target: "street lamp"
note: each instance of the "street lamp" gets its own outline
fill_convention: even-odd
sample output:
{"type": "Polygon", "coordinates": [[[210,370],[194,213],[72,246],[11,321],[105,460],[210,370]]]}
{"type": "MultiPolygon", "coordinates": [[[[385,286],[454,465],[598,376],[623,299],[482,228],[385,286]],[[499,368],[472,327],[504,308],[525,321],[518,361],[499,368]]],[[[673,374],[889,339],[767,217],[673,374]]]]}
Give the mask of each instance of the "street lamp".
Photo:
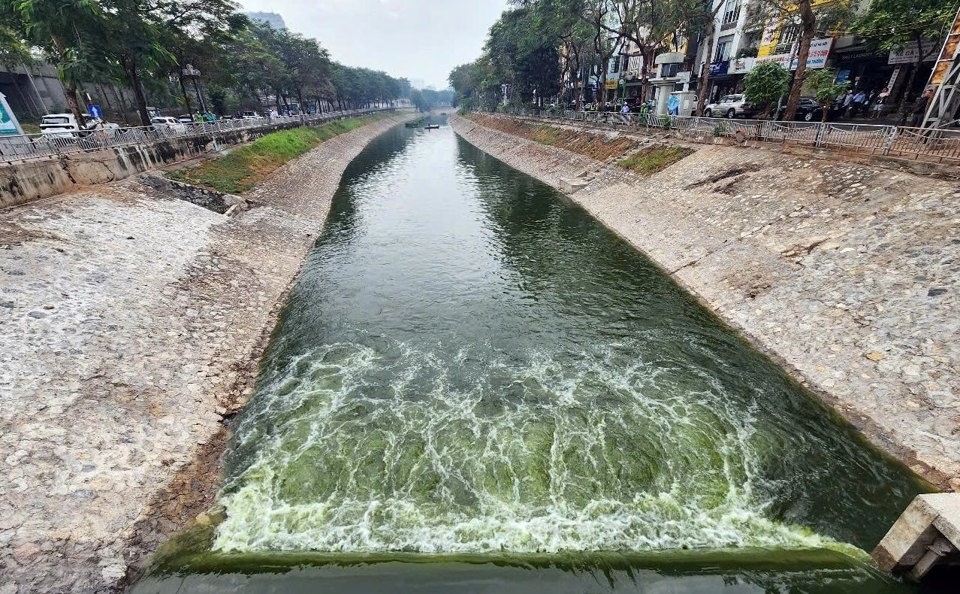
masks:
{"type": "Polygon", "coordinates": [[[182,71],[182,76],[192,80],[200,107],[202,113],[206,114],[207,110],[203,96],[198,85],[197,80],[201,75],[201,72],[191,64],[187,64],[182,71]]]}

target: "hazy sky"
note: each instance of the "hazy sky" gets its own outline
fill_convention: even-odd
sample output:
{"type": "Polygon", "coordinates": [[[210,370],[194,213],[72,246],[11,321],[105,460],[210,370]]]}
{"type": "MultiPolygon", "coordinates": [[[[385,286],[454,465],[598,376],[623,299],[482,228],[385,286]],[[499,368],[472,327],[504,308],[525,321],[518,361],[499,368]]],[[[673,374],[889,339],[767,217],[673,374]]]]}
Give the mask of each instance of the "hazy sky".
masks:
{"type": "Polygon", "coordinates": [[[489,28],[507,6],[507,0],[239,0],[246,10],[280,13],[290,30],[316,39],[329,51],[335,60],[350,66],[361,66],[385,71],[392,76],[419,79],[440,89],[447,87],[447,76],[454,66],[470,61],[479,56],[489,28]]]}

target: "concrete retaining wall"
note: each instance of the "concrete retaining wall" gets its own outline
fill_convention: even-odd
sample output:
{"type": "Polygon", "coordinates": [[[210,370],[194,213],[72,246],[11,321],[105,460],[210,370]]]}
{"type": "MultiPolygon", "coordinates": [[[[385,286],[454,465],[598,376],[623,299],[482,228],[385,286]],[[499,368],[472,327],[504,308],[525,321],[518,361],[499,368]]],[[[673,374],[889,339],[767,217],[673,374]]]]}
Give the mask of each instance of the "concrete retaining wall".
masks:
{"type": "MultiPolygon", "coordinates": [[[[273,131],[299,127],[300,123],[293,122],[255,128],[226,131],[213,134],[176,138],[152,144],[127,146],[65,155],[55,158],[12,165],[0,164],[0,208],[11,206],[63,193],[80,187],[117,181],[156,168],[192,159],[212,151],[219,147],[247,143],[273,131]]],[[[329,120],[317,124],[326,124],[329,120]]]]}

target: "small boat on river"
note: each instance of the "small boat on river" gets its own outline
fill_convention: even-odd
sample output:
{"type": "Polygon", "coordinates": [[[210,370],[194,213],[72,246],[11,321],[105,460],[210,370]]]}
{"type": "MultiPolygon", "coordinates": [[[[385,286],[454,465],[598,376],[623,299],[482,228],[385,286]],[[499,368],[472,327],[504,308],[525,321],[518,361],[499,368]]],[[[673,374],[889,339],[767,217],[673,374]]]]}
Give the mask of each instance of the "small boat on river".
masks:
{"type": "Polygon", "coordinates": [[[425,126],[425,129],[430,130],[440,129],[440,126],[435,124],[433,125],[429,125],[425,126]]]}

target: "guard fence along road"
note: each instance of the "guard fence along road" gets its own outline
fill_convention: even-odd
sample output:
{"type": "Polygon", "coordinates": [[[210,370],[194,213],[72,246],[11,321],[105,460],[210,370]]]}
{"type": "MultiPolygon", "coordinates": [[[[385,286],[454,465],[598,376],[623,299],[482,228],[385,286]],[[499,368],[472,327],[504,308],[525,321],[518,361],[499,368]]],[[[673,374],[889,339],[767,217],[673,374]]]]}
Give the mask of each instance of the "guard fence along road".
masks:
{"type": "Polygon", "coordinates": [[[62,137],[42,134],[7,136],[0,137],[0,163],[8,163],[61,156],[78,153],[135,145],[149,145],[174,139],[209,136],[240,130],[269,130],[277,127],[295,125],[315,125],[352,116],[384,111],[392,111],[392,108],[336,111],[315,115],[241,119],[227,119],[210,122],[184,123],[178,127],[156,126],[104,129],[98,129],[62,137]]]}
{"type": "Polygon", "coordinates": [[[670,130],[685,141],[710,142],[720,138],[743,144],[748,141],[803,145],[814,147],[949,164],[960,164],[960,129],[928,129],[909,127],[852,123],[788,122],[784,121],[750,120],[668,115],[558,110],[520,109],[504,109],[499,113],[550,120],[566,120],[619,129],[651,129],[670,130]]]}

